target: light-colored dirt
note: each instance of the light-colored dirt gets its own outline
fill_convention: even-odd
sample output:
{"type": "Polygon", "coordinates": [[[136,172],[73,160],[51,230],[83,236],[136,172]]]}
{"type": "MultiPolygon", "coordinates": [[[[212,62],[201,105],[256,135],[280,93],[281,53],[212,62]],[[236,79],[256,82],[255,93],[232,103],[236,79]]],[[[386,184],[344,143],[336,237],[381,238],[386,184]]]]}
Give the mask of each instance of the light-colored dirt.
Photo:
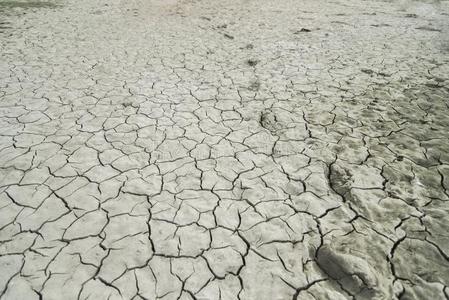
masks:
{"type": "Polygon", "coordinates": [[[0,1],[0,299],[444,299],[449,297],[449,2],[275,0],[143,1],[61,0],[57,2],[0,1]]]}

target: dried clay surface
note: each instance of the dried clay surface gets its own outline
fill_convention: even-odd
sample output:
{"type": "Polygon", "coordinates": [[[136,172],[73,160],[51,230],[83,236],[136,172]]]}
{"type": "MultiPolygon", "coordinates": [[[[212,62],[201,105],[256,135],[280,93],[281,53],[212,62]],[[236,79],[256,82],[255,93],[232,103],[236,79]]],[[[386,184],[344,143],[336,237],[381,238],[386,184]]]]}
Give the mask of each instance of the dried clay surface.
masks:
{"type": "Polygon", "coordinates": [[[218,0],[61,0],[49,1],[0,0],[0,299],[184,299],[333,299],[449,299],[449,2],[335,0],[218,0]]]}

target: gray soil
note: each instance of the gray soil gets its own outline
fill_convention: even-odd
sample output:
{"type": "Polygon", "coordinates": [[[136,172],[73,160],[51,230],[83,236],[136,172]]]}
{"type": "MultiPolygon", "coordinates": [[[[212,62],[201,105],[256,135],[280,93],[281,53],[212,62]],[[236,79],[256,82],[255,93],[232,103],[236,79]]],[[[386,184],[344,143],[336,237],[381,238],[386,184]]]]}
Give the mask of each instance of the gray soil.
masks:
{"type": "Polygon", "coordinates": [[[449,1],[277,0],[102,0],[0,1],[0,299],[184,299],[330,299],[449,299],[449,1]]]}

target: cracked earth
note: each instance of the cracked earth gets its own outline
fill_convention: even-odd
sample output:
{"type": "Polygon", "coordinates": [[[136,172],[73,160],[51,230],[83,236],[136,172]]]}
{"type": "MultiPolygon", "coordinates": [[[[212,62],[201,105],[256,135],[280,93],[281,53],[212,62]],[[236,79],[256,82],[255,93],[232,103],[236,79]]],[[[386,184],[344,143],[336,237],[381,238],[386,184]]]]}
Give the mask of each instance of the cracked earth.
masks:
{"type": "Polygon", "coordinates": [[[364,1],[188,0],[116,0],[0,1],[0,299],[449,299],[449,2],[364,1]]]}

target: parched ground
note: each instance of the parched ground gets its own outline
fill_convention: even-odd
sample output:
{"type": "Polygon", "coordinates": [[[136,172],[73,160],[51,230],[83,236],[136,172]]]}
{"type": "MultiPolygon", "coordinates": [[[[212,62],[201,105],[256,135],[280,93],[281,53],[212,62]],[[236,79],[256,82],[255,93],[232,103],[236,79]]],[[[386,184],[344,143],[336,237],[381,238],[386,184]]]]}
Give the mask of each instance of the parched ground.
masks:
{"type": "Polygon", "coordinates": [[[108,0],[60,0],[55,2],[0,0],[0,299],[12,299],[319,299],[449,299],[449,2],[279,0],[108,0]]]}

